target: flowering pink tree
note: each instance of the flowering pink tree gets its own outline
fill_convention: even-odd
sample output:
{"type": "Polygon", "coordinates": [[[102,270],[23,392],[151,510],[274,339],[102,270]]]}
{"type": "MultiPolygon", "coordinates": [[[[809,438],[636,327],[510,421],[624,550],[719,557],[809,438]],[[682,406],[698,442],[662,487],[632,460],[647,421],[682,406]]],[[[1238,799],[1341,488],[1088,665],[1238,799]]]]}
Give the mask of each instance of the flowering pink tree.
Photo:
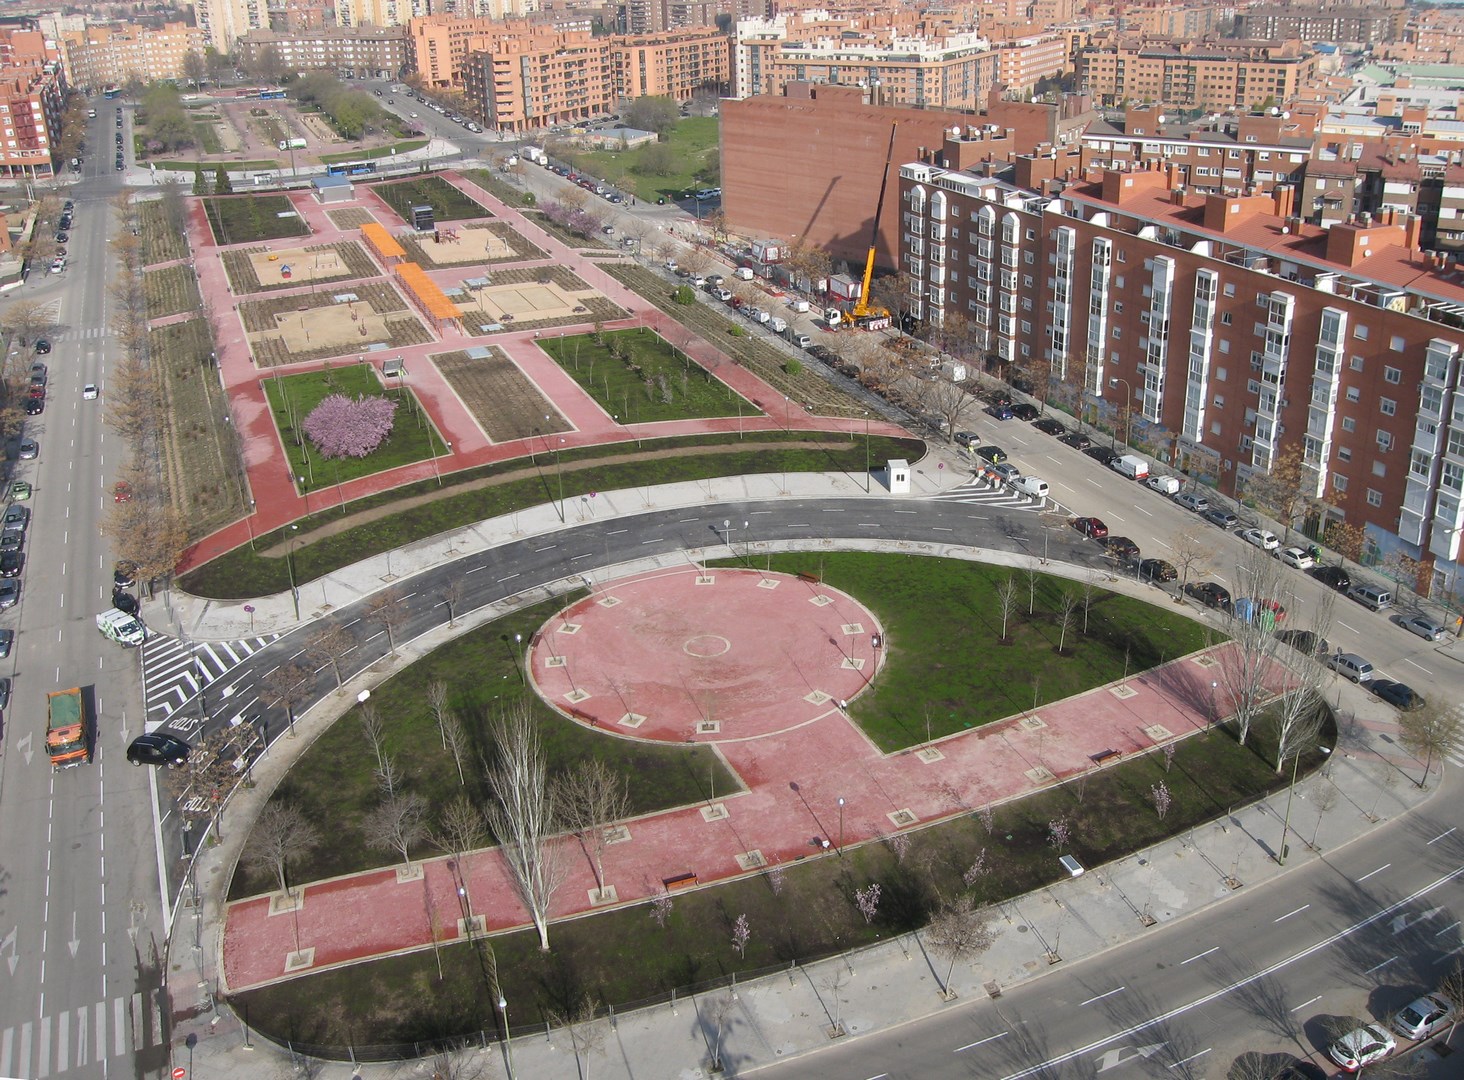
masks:
{"type": "Polygon", "coordinates": [[[348,457],[364,457],[376,449],[392,430],[397,403],[384,397],[368,396],[353,399],[341,394],[328,395],[305,419],[302,428],[320,453],[327,458],[348,457]]]}

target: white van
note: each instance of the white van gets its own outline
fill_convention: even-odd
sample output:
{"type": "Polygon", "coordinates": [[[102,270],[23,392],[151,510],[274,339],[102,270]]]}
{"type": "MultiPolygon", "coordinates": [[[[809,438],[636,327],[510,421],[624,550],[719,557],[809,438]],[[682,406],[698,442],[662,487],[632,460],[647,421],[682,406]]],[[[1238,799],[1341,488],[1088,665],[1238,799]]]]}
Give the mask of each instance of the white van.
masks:
{"type": "Polygon", "coordinates": [[[1180,490],[1180,482],[1176,477],[1168,476],[1151,475],[1143,482],[1146,486],[1164,495],[1171,496],[1176,495],[1180,490]]]}
{"type": "Polygon", "coordinates": [[[776,316],[769,318],[768,323],[769,328],[773,333],[782,334],[787,330],[788,325],[786,320],[776,316]]]}
{"type": "Polygon", "coordinates": [[[798,313],[807,313],[810,309],[809,301],[794,298],[790,298],[787,303],[789,308],[798,313]]]}
{"type": "Polygon", "coordinates": [[[739,267],[734,272],[734,276],[741,280],[750,281],[754,279],[754,274],[751,268],[747,267],[739,267]]]}
{"type": "Polygon", "coordinates": [[[1144,459],[1135,455],[1122,455],[1111,462],[1111,468],[1123,475],[1135,480],[1144,480],[1149,474],[1148,462],[1144,459]]]}
{"type": "Polygon", "coordinates": [[[1010,487],[1015,491],[1037,498],[1047,498],[1050,489],[1047,482],[1035,476],[1021,476],[1010,482],[1010,487]]]}
{"type": "Polygon", "coordinates": [[[1348,597],[1352,599],[1374,611],[1379,611],[1393,606],[1393,598],[1391,592],[1386,589],[1368,584],[1359,584],[1353,586],[1347,593],[1348,597]]]}

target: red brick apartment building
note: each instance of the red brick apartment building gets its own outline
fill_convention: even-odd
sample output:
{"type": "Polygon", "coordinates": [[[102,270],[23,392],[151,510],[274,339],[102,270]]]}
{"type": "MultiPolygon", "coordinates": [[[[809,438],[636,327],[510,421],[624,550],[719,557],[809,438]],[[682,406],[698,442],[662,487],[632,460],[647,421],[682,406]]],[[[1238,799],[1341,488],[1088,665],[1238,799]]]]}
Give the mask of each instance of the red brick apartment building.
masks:
{"type": "Polygon", "coordinates": [[[1198,195],[1177,190],[1174,170],[1107,171],[1054,197],[993,179],[916,162],[900,167],[898,211],[903,258],[920,316],[937,325],[968,319],[975,351],[1051,373],[1053,380],[1083,389],[1085,409],[1132,418],[1134,443],[1233,494],[1288,449],[1300,446],[1325,516],[1363,524],[1378,551],[1401,550],[1432,567],[1434,590],[1455,591],[1464,523],[1464,275],[1454,260],[1418,248],[1419,219],[1332,225],[1327,231],[1297,221],[1291,186],[1255,196],[1198,195]]]}
{"type": "Polygon", "coordinates": [[[60,128],[64,102],[65,84],[59,51],[48,45],[40,31],[12,30],[0,32],[0,176],[44,176],[53,174],[52,152],[60,128]]]}

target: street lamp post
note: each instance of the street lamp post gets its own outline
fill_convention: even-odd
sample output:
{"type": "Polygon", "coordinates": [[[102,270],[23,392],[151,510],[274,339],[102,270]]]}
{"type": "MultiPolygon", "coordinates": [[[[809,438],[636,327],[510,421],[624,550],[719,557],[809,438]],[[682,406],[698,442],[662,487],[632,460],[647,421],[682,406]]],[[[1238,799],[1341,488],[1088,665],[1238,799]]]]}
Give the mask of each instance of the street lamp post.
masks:
{"type": "MultiPolygon", "coordinates": [[[[1132,388],[1128,381],[1121,377],[1110,376],[1110,387],[1114,387],[1120,384],[1124,387],[1126,396],[1124,405],[1125,431],[1125,444],[1127,448],[1129,440],[1129,424],[1131,420],[1132,400],[1132,388]]],[[[1116,425],[1112,436],[1116,441],[1116,425]]]]}
{"type": "MultiPolygon", "coordinates": [[[[1288,851],[1287,843],[1289,831],[1289,823],[1296,780],[1301,752],[1299,748],[1293,756],[1293,769],[1288,788],[1288,798],[1281,840],[1276,860],[1279,865],[1284,865],[1288,851]]],[[[1323,754],[1331,754],[1331,749],[1326,747],[1318,747],[1323,754]]]]}
{"type": "Polygon", "coordinates": [[[844,842],[844,819],[845,797],[838,797],[839,821],[839,836],[838,853],[841,858],[843,856],[844,842]]]}
{"type": "Polygon", "coordinates": [[[295,618],[298,622],[300,616],[299,594],[294,571],[294,552],[298,529],[298,524],[290,524],[291,534],[287,555],[287,568],[291,589],[295,618]]]}
{"type": "Polygon", "coordinates": [[[870,422],[868,410],[864,411],[865,429],[865,455],[866,493],[871,493],[870,446],[870,422]]]}
{"type": "Polygon", "coordinates": [[[511,1033],[509,1025],[506,999],[500,990],[497,1006],[502,1016],[503,1022],[505,1053],[509,1080],[515,1080],[511,1046],[511,1033]]]}
{"type": "Polygon", "coordinates": [[[555,449],[555,459],[559,498],[558,503],[558,513],[561,523],[565,523],[565,509],[563,488],[561,454],[565,440],[561,437],[558,445],[555,449]]]}

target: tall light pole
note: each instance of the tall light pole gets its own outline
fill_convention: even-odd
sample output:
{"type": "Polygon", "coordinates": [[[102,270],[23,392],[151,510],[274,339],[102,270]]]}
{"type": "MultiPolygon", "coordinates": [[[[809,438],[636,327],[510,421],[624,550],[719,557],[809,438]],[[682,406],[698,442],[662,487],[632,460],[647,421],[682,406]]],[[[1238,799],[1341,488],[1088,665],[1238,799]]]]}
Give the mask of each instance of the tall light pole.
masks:
{"type": "MultiPolygon", "coordinates": [[[[1124,387],[1126,396],[1124,405],[1125,429],[1125,444],[1127,447],[1129,440],[1129,423],[1131,419],[1132,401],[1132,388],[1128,381],[1121,377],[1111,376],[1109,382],[1111,387],[1115,387],[1121,383],[1124,387]]],[[[1112,436],[1116,441],[1116,425],[1112,436]]]]}
{"type": "Polygon", "coordinates": [[[515,1080],[511,1046],[511,1031],[509,1025],[506,999],[500,990],[497,1005],[503,1019],[504,1039],[507,1069],[509,1080],[515,1080]]]}
{"type": "Polygon", "coordinates": [[[298,524],[290,524],[291,534],[287,553],[287,568],[290,584],[296,622],[300,619],[300,609],[298,589],[294,571],[294,552],[298,528],[298,524]]]}
{"type": "Polygon", "coordinates": [[[839,821],[839,835],[838,854],[842,858],[844,851],[844,819],[845,797],[838,797],[839,821]]]}
{"type": "MultiPolygon", "coordinates": [[[[1286,812],[1283,825],[1283,831],[1276,861],[1280,865],[1284,865],[1288,851],[1287,842],[1289,831],[1289,823],[1299,762],[1302,748],[1298,748],[1293,757],[1293,769],[1288,788],[1288,796],[1286,812]]],[[[1323,754],[1331,754],[1331,749],[1326,747],[1318,747],[1323,754]]]]}
{"type": "Polygon", "coordinates": [[[565,441],[561,436],[558,446],[555,450],[555,459],[559,498],[558,511],[561,523],[565,523],[565,509],[562,476],[562,468],[561,457],[563,445],[565,441]]]}
{"type": "Polygon", "coordinates": [[[864,413],[865,427],[865,453],[866,493],[871,493],[870,446],[870,423],[869,414],[866,409],[864,413]]]}

